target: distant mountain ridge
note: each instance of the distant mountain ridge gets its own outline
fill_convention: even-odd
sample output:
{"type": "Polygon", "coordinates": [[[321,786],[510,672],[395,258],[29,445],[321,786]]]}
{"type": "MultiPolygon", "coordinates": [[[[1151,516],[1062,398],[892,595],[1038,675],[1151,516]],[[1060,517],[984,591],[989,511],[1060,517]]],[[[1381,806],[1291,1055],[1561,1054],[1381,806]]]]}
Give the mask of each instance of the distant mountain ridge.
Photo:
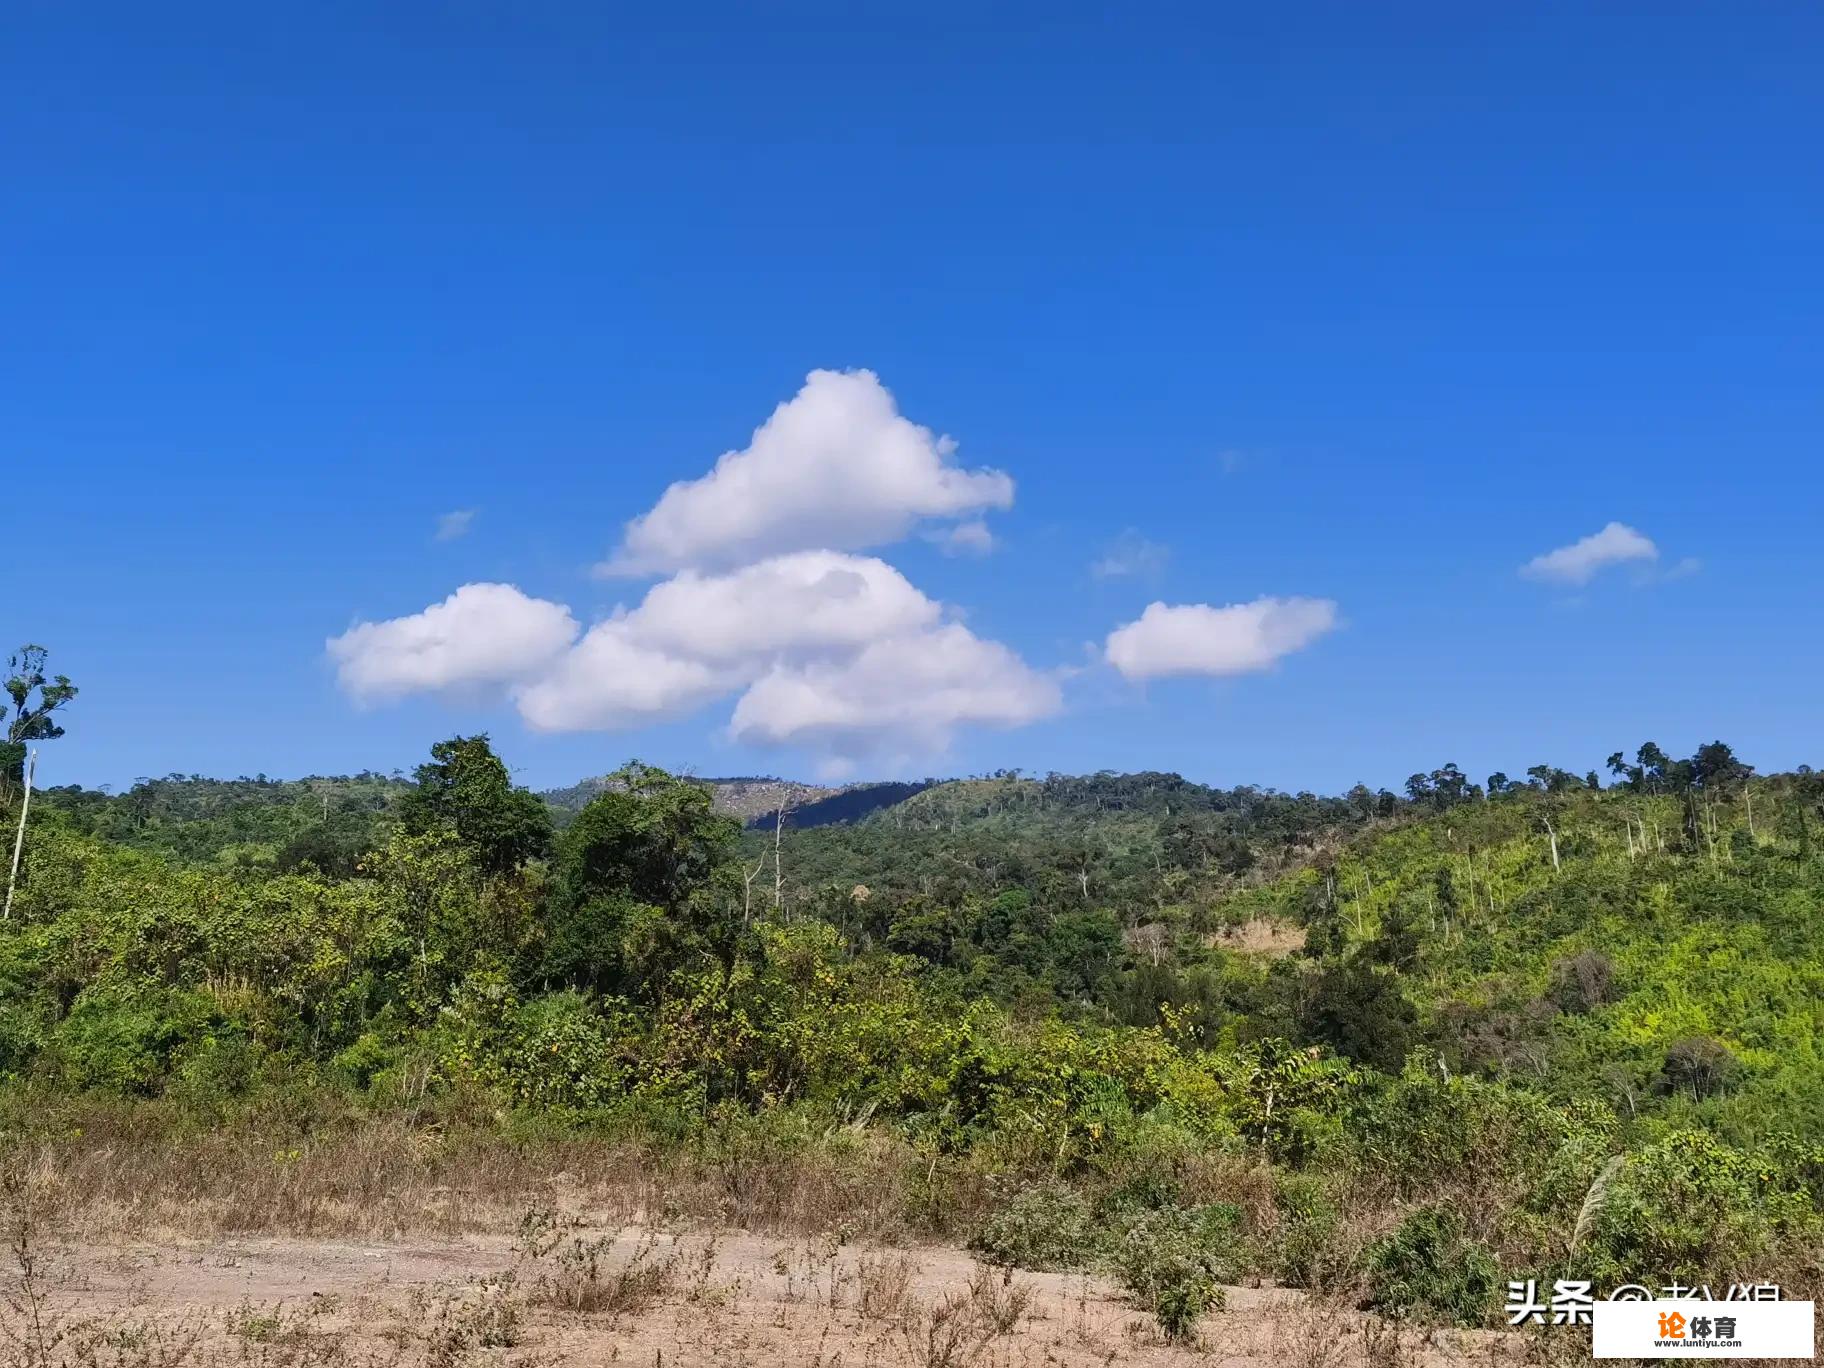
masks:
{"type": "MultiPolygon", "coordinates": [[[[878,810],[905,800],[929,788],[933,782],[865,782],[839,786],[823,786],[769,776],[688,777],[690,781],[710,790],[715,809],[739,820],[747,828],[771,827],[782,809],[786,826],[804,828],[852,822],[878,810]]],[[[548,790],[541,795],[563,824],[610,786],[611,776],[595,776],[565,788],[548,790]]]]}

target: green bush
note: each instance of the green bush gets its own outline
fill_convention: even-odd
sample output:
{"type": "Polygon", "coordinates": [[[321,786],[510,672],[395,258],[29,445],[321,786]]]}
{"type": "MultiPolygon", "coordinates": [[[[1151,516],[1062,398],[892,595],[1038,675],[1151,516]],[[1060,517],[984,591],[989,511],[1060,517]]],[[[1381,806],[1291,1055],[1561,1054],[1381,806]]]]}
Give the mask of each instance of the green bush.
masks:
{"type": "Polygon", "coordinates": [[[24,1006],[0,1002],[0,1078],[24,1074],[30,1067],[42,1044],[42,1030],[36,1016],[24,1006]]]}
{"type": "Polygon", "coordinates": [[[1338,1272],[1334,1241],[1341,1218],[1322,1181],[1314,1175],[1294,1174],[1283,1176],[1277,1185],[1276,1203],[1280,1218],[1272,1240],[1273,1261],[1280,1278],[1288,1284],[1309,1288],[1327,1285],[1338,1272]]]}
{"type": "Polygon", "coordinates": [[[969,1240],[969,1247],[987,1262],[1004,1266],[1045,1271],[1079,1270],[1093,1263],[1102,1252],[1103,1242],[1091,1205],[1081,1194],[1061,1184],[1049,1183],[1023,1188],[995,1210],[969,1240]]]}
{"type": "Polygon", "coordinates": [[[1122,1283],[1141,1305],[1152,1312],[1168,1337],[1179,1341],[1190,1338],[1197,1322],[1208,1312],[1224,1306],[1221,1278],[1233,1275],[1222,1254],[1225,1233],[1232,1234],[1235,1209],[1223,1203],[1204,1208],[1163,1210],[1147,1213],[1130,1226],[1115,1252],[1115,1269],[1122,1283]]]}
{"type": "Polygon", "coordinates": [[[163,1090],[175,1056],[187,1046],[198,1045],[222,1024],[212,1000],[202,994],[175,989],[146,989],[134,992],[91,991],[82,995],[55,1034],[57,1063],[66,1081],[79,1088],[149,1096],[163,1090]]]}
{"type": "Polygon", "coordinates": [[[348,1082],[359,1089],[367,1089],[372,1085],[376,1077],[396,1064],[399,1052],[396,1046],[390,1043],[377,1031],[370,1030],[362,1033],[355,1041],[332,1058],[331,1067],[348,1082]]]}
{"type": "Polygon", "coordinates": [[[1147,1170],[1129,1176],[1102,1196],[1096,1207],[1098,1224],[1117,1230],[1123,1230],[1150,1212],[1181,1205],[1181,1184],[1174,1176],[1147,1170]]]}
{"type": "Polygon", "coordinates": [[[235,1100],[245,1097],[254,1088],[264,1056],[260,1048],[244,1035],[221,1033],[206,1036],[182,1052],[169,1081],[168,1092],[183,1104],[199,1112],[219,1113],[235,1100]]]}
{"type": "Polygon", "coordinates": [[[1719,1269],[1742,1266],[1764,1253],[1782,1228],[1803,1224],[1815,1210],[1807,1191],[1781,1185],[1762,1157],[1727,1145],[1706,1132],[1680,1130],[1632,1157],[1611,1189],[1595,1219],[1591,1253],[1604,1274],[1620,1281],[1645,1281],[1662,1274],[1701,1283],[1713,1280],[1719,1269]]]}
{"type": "Polygon", "coordinates": [[[558,993],[532,1000],[513,1011],[505,1038],[497,1048],[496,1060],[501,1077],[517,1106],[585,1110],[600,1107],[620,1097],[625,1090],[612,1022],[579,993],[558,993]]]}
{"type": "Polygon", "coordinates": [[[1370,1246],[1363,1256],[1374,1308],[1391,1315],[1435,1319],[1468,1326],[1480,1325],[1489,1311],[1500,1280],[1500,1269],[1487,1249],[1467,1236],[1465,1218],[1455,1209],[1437,1205],[1422,1207],[1411,1213],[1392,1234],[1370,1246]]]}

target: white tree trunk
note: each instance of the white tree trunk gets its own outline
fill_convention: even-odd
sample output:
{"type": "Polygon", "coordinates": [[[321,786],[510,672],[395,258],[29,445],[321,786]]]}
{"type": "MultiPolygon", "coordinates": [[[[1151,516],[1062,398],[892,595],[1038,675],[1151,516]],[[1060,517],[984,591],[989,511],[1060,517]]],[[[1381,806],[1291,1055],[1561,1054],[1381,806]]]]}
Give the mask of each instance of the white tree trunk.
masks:
{"type": "Polygon", "coordinates": [[[29,755],[24,774],[24,788],[18,826],[12,858],[4,910],[0,915],[0,919],[10,919],[18,869],[20,862],[27,815],[35,775],[36,751],[35,747],[29,755]]]}

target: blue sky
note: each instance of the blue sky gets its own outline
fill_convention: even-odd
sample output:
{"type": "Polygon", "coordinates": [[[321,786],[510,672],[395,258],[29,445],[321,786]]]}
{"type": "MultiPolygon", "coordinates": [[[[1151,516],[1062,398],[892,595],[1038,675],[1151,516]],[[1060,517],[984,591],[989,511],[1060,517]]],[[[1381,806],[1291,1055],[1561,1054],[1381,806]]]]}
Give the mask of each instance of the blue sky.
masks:
{"type": "MultiPolygon", "coordinates": [[[[0,636],[44,642],[84,691],[41,763],[46,781],[126,784],[139,775],[408,769],[440,735],[486,728],[525,783],[560,784],[635,756],[700,773],[899,773],[1166,768],[1206,781],[1336,789],[1456,761],[1476,775],[1548,761],[1581,769],[1650,737],[1680,753],[1719,735],[1764,769],[1818,762],[1824,346],[1824,97],[1814,76],[1824,17],[1815,6],[688,6],[142,6],[21,6],[0,49],[0,408],[12,543],[0,636]],[[956,439],[943,470],[1005,472],[1012,502],[910,523],[858,546],[769,534],[771,551],[879,558],[926,632],[959,629],[958,681],[759,647],[704,689],[604,732],[602,706],[549,710],[539,731],[516,702],[561,668],[578,688],[627,689],[698,658],[596,680],[590,656],[534,661],[375,699],[341,680],[327,640],[420,613],[467,584],[509,584],[584,630],[672,577],[737,571],[761,553],[605,579],[595,571],[674,481],[698,480],[820,371],[868,370],[907,420],[956,439]],[[1108,636],[1149,609],[1333,603],[1329,619],[1257,659],[1229,651],[1238,618],[1173,617],[1178,674],[1111,665],[1108,636]],[[1654,546],[1575,581],[1520,571],[1615,522],[1654,546]],[[956,722],[923,716],[990,650],[1012,692],[956,722]],[[762,676],[857,715],[841,739],[781,723],[784,694],[751,700],[762,676]],[[931,537],[981,517],[993,551],[959,556],[931,537]],[[469,510],[466,531],[439,540],[440,517],[469,510]]],[[[893,638],[919,668],[940,655],[917,634],[893,638]]],[[[485,616],[459,651],[500,648],[485,616]]]]}

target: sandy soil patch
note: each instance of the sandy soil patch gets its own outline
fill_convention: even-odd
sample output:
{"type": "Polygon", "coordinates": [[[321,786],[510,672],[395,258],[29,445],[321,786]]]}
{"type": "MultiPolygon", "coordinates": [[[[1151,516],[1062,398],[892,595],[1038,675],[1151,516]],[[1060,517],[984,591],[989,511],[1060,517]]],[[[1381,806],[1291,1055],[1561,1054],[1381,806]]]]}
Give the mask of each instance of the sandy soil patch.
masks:
{"type": "Polygon", "coordinates": [[[527,1238],[499,1235],[444,1242],[376,1242],[266,1238],[47,1248],[39,1252],[37,1319],[16,1278],[0,1320],[0,1363],[41,1368],[47,1363],[169,1368],[188,1363],[293,1368],[394,1364],[481,1368],[485,1365],[731,1365],[912,1365],[916,1368],[1078,1368],[1116,1364],[1397,1368],[1517,1359],[1517,1343],[1502,1335],[1433,1333],[1394,1327],[1288,1289],[1233,1287],[1224,1310],[1207,1318],[1194,1345],[1168,1344],[1116,1288],[1096,1277],[984,1269],[964,1250],[939,1246],[902,1250],[724,1232],[675,1234],[632,1228],[574,1226],[527,1238]],[[44,1359],[35,1350],[34,1333],[47,1325],[55,1339],[44,1359]]]}

